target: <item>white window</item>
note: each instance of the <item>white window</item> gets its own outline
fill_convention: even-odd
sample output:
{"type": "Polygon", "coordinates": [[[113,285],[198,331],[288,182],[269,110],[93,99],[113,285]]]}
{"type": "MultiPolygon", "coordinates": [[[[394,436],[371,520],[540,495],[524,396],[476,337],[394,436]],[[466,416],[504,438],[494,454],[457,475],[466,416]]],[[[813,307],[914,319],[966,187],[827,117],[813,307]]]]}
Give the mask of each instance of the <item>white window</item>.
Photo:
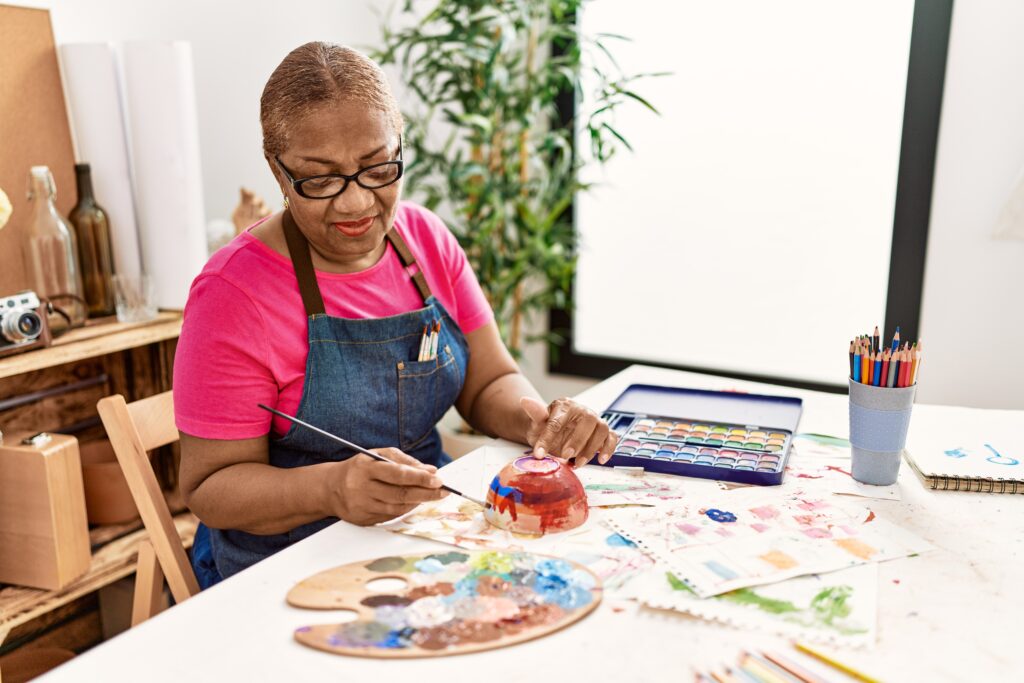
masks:
{"type": "MultiPolygon", "coordinates": [[[[616,1],[585,2],[581,20],[584,33],[606,32],[627,35],[633,42],[608,41],[626,72],[670,71],[673,75],[638,82],[636,89],[662,111],[660,118],[638,106],[622,107],[616,125],[636,151],[617,154],[604,171],[589,177],[601,186],[576,198],[576,219],[581,241],[573,335],[575,353],[833,384],[843,384],[848,369],[845,351],[850,338],[884,320],[914,0],[871,0],[848,4],[830,0],[616,1]]],[[[587,151],[587,139],[580,137],[577,149],[587,151]]]]}

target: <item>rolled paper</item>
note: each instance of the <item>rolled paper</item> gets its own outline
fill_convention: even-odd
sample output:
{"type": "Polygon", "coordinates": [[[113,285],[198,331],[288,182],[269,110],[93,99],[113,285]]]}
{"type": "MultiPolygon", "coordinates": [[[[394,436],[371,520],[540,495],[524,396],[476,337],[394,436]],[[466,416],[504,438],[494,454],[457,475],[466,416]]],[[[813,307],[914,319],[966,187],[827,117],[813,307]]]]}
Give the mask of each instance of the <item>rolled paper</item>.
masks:
{"type": "Polygon", "coordinates": [[[108,214],[116,274],[138,276],[141,270],[140,246],[133,197],[126,129],[114,50],[109,43],[76,43],[61,45],[62,66],[75,143],[77,161],[90,165],[95,196],[108,214]]]}
{"type": "Polygon", "coordinates": [[[124,103],[128,124],[135,195],[144,270],[153,279],[158,305],[162,308],[180,309],[184,307],[191,283],[206,261],[207,247],[199,148],[198,123],[191,48],[188,42],[133,42],[124,44],[121,49],[124,83],[124,103]]]}

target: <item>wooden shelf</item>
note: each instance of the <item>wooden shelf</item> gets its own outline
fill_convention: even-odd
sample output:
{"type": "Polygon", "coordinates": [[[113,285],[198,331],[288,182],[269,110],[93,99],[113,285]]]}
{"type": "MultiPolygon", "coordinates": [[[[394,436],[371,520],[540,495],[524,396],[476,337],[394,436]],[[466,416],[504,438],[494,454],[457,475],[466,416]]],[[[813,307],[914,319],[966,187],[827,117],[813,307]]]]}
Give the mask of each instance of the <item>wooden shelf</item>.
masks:
{"type": "MultiPolygon", "coordinates": [[[[138,543],[148,535],[142,528],[109,542],[94,551],[89,571],[62,591],[51,591],[15,586],[6,586],[0,589],[0,645],[4,642],[7,634],[17,627],[127,576],[135,572],[138,543]]],[[[174,524],[186,548],[191,547],[198,521],[189,511],[174,516],[174,524]]],[[[89,532],[93,544],[101,543],[122,529],[129,529],[134,525],[120,525],[113,527],[99,527],[89,532]]]]}
{"type": "Polygon", "coordinates": [[[0,359],[0,379],[81,360],[105,355],[178,337],[182,326],[182,313],[174,311],[159,312],[153,320],[142,323],[119,323],[115,321],[100,321],[71,331],[57,339],[50,347],[26,352],[0,359]]]}

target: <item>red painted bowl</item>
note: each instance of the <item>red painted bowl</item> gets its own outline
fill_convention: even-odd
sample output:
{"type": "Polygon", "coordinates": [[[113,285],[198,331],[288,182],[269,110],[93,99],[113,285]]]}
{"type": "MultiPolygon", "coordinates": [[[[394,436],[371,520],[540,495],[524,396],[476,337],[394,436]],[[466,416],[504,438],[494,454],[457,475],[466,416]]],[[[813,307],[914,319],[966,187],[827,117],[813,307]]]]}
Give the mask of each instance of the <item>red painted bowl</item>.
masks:
{"type": "Polygon", "coordinates": [[[524,455],[505,466],[492,481],[487,493],[485,517],[492,525],[517,533],[535,535],[570,530],[583,524],[589,515],[585,490],[571,467],[551,456],[540,459],[524,455]]]}

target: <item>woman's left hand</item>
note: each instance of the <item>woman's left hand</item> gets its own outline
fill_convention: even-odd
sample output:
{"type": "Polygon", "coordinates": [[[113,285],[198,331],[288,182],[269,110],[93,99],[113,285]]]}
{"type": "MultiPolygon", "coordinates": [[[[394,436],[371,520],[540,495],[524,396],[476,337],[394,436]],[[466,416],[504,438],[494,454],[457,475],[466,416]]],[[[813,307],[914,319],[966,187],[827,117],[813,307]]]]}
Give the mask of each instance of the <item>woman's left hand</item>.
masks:
{"type": "Polygon", "coordinates": [[[593,411],[567,398],[557,399],[547,406],[533,398],[523,397],[520,402],[531,423],[527,433],[527,441],[533,448],[533,455],[539,459],[549,454],[563,458],[579,468],[596,456],[601,464],[606,463],[611,456],[618,441],[618,435],[593,411]]]}

